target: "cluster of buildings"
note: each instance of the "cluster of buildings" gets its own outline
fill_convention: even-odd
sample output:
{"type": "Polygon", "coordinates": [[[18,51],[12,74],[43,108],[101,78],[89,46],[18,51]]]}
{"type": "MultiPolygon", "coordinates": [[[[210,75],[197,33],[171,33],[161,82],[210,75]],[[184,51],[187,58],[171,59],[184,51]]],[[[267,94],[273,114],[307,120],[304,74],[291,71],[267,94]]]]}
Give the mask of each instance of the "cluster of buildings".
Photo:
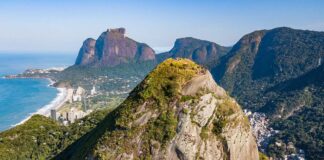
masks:
{"type": "Polygon", "coordinates": [[[28,69],[22,74],[46,74],[50,73],[63,71],[65,68],[63,67],[51,67],[53,68],[43,69],[28,69]]]}
{"type": "Polygon", "coordinates": [[[70,90],[67,92],[71,92],[73,93],[68,95],[70,96],[68,98],[70,103],[80,101],[82,101],[82,98],[85,94],[85,89],[83,89],[83,88],[79,86],[76,90],[72,89],[68,89],[70,90]]]}
{"type": "MultiPolygon", "coordinates": [[[[83,88],[79,86],[78,85],[77,89],[68,89],[68,98],[67,96],[68,102],[72,103],[75,102],[80,102],[84,100],[87,94],[86,95],[86,90],[83,88]]],[[[92,86],[94,87],[90,90],[90,94],[88,95],[93,96],[97,94],[97,92],[95,86],[92,86]]]]}
{"type": "Polygon", "coordinates": [[[285,157],[284,155],[285,159],[290,160],[305,160],[305,152],[301,149],[300,148],[297,152],[289,155],[285,155],[285,157]]]}
{"type": "Polygon", "coordinates": [[[270,128],[269,127],[269,120],[266,116],[265,114],[256,112],[252,113],[252,112],[245,109],[244,112],[246,116],[248,116],[250,123],[252,127],[252,131],[257,140],[257,143],[260,149],[264,151],[265,148],[263,147],[267,146],[268,142],[270,137],[275,134],[279,132],[270,128]]]}
{"type": "MultiPolygon", "coordinates": [[[[257,142],[259,149],[263,152],[264,152],[269,143],[270,137],[279,132],[280,131],[274,130],[275,129],[269,127],[269,120],[264,113],[252,112],[245,109],[244,112],[246,116],[248,116],[250,123],[252,127],[252,131],[257,140],[257,142]]],[[[286,145],[281,142],[277,142],[274,144],[280,147],[284,144],[287,150],[292,150],[295,152],[289,155],[285,155],[285,159],[292,160],[305,160],[305,155],[304,151],[300,149],[296,149],[294,145],[291,142],[286,145]]]]}
{"type": "Polygon", "coordinates": [[[53,73],[57,73],[62,71],[66,68],[62,67],[52,67],[54,68],[42,69],[29,69],[25,70],[22,74],[8,75],[4,76],[7,78],[46,78],[46,75],[53,73]]]}
{"type": "MultiPolygon", "coordinates": [[[[83,106],[81,110],[75,107],[73,107],[73,105],[68,108],[68,111],[57,111],[56,109],[52,109],[50,114],[51,118],[59,122],[64,125],[67,125],[73,123],[78,119],[82,118],[92,112],[92,110],[88,108],[85,102],[86,90],[79,86],[77,89],[68,89],[67,98],[67,102],[71,103],[72,104],[77,102],[81,102],[83,103],[82,106],[83,106]]],[[[90,95],[95,95],[96,93],[96,89],[94,85],[93,87],[90,91],[90,95]]]]}
{"type": "Polygon", "coordinates": [[[96,88],[91,89],[91,91],[87,92],[87,98],[89,97],[93,97],[93,95],[97,95],[100,94],[110,96],[128,95],[127,94],[143,79],[139,76],[120,77],[118,76],[106,76],[101,75],[103,76],[93,77],[85,77],[83,80],[83,84],[87,84],[90,82],[93,84],[97,84],[97,86],[102,86],[101,90],[96,92],[96,88]]]}
{"type": "Polygon", "coordinates": [[[75,122],[78,119],[82,118],[92,112],[92,110],[88,110],[85,112],[81,110],[79,110],[75,108],[71,108],[68,112],[59,113],[54,109],[51,110],[51,117],[52,119],[57,121],[64,125],[68,125],[75,122]]]}
{"type": "MultiPolygon", "coordinates": [[[[73,123],[78,119],[82,118],[87,115],[92,111],[87,103],[89,103],[89,99],[98,95],[105,94],[106,96],[115,95],[124,95],[128,94],[131,90],[132,83],[137,83],[140,79],[135,76],[131,76],[127,79],[119,78],[121,77],[116,77],[112,78],[107,76],[101,76],[93,81],[90,77],[89,81],[94,84],[108,83],[113,84],[122,84],[121,86],[113,89],[109,91],[108,90],[104,91],[98,92],[95,86],[92,87],[92,89],[87,90],[79,86],[76,88],[71,88],[67,89],[67,94],[66,101],[68,105],[64,106],[64,109],[55,110],[51,110],[51,115],[50,113],[51,118],[59,122],[64,125],[67,125],[73,123]],[[80,107],[81,104],[81,109],[80,107]]],[[[97,104],[105,105],[103,101],[96,101],[97,104]]]]}

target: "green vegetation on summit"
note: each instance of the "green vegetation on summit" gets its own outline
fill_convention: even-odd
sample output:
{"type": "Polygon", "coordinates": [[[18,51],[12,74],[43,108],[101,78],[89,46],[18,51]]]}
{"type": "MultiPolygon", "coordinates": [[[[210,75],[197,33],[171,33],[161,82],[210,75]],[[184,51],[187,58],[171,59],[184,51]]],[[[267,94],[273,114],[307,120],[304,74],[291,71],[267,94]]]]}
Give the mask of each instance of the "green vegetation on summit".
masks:
{"type": "Polygon", "coordinates": [[[137,159],[157,159],[182,158],[186,157],[190,159],[195,158],[202,158],[213,157],[217,159],[229,158],[234,159],[258,159],[258,152],[255,140],[252,135],[248,121],[239,106],[234,100],[227,96],[225,91],[216,85],[208,71],[190,60],[182,59],[175,60],[168,59],[159,65],[132,91],[127,99],[117,108],[106,116],[103,121],[87,134],[83,136],[55,158],[58,159],[82,159],[87,158],[112,159],[120,158],[123,159],[132,158],[137,159]],[[245,143],[235,142],[243,139],[245,143]],[[219,121],[223,121],[221,125],[217,125],[219,121]],[[209,146],[205,146],[208,142],[209,146]]]}

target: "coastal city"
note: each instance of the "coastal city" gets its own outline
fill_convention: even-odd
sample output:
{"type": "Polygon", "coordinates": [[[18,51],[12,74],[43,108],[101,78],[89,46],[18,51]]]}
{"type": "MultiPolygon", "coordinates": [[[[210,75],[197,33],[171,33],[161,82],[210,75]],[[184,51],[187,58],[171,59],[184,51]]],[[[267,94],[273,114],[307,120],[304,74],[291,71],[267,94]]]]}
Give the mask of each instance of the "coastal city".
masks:
{"type": "Polygon", "coordinates": [[[67,89],[67,95],[65,99],[63,100],[65,101],[63,105],[57,109],[51,109],[50,116],[53,120],[57,121],[64,125],[68,125],[75,122],[75,120],[82,118],[92,112],[92,110],[87,106],[85,102],[86,102],[85,98],[89,98],[96,95],[96,90],[94,85],[93,88],[90,92],[90,96],[86,96],[85,90],[81,87],[80,86],[76,89],[72,89],[72,88],[67,89]],[[66,106],[69,104],[75,104],[75,106],[66,106]],[[81,104],[80,108],[79,104],[81,104]]]}
{"type": "Polygon", "coordinates": [[[52,67],[54,68],[42,69],[28,69],[21,74],[13,75],[8,75],[4,78],[44,78],[50,80],[50,86],[57,88],[59,92],[58,96],[51,105],[52,106],[48,107],[49,111],[38,112],[39,114],[43,114],[49,117],[63,125],[69,125],[89,114],[95,110],[101,109],[112,108],[117,107],[127,96],[134,87],[139,83],[142,78],[135,75],[131,75],[127,78],[123,78],[119,76],[114,75],[110,76],[106,75],[100,75],[93,77],[83,77],[78,80],[72,79],[73,84],[70,83],[60,82],[57,83],[60,75],[65,68],[61,67],[52,67]]]}

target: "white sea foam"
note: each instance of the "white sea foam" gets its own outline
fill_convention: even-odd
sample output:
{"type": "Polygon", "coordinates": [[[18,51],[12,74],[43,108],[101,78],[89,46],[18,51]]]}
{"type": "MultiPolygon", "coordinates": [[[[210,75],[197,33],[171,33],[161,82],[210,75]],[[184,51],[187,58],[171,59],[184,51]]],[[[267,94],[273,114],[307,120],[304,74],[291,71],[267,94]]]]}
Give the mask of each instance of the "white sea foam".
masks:
{"type": "MultiPolygon", "coordinates": [[[[20,122],[11,126],[16,126],[22,124],[31,118],[33,115],[38,114],[46,116],[49,116],[50,114],[50,110],[53,109],[57,109],[63,105],[66,102],[67,98],[67,89],[65,88],[56,88],[59,92],[57,94],[56,98],[54,99],[48,104],[39,109],[35,112],[34,113],[30,113],[30,115],[26,118],[20,122]]],[[[49,79],[50,84],[49,86],[53,84],[53,81],[49,79]]]]}
{"type": "Polygon", "coordinates": [[[48,86],[52,87],[55,82],[51,79],[49,78],[46,79],[49,81],[49,85],[48,86]]]}

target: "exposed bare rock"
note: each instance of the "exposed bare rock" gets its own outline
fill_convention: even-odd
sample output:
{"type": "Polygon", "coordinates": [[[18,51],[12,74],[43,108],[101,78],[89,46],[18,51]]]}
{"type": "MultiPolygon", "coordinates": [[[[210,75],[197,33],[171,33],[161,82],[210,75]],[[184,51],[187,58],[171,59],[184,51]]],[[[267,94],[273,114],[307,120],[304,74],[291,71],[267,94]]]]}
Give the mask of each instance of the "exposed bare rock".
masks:
{"type": "Polygon", "coordinates": [[[214,81],[210,72],[205,72],[207,73],[200,76],[195,77],[191,80],[183,87],[182,92],[183,95],[193,95],[197,93],[200,89],[207,89],[214,93],[215,94],[221,96],[223,96],[225,92],[223,88],[217,86],[216,82],[214,81]]]}
{"type": "Polygon", "coordinates": [[[81,48],[77,59],[75,65],[81,65],[104,66],[114,66],[125,63],[140,62],[140,61],[155,60],[155,51],[146,44],[137,42],[129,38],[125,35],[126,31],[124,28],[118,28],[116,29],[109,29],[105,32],[103,32],[97,40],[91,39],[86,40],[81,48]]]}
{"type": "Polygon", "coordinates": [[[95,48],[96,40],[95,40],[91,38],[87,38],[83,43],[82,47],[81,47],[77,58],[75,64],[78,65],[85,65],[92,64],[94,61],[95,57],[95,48]]]}

